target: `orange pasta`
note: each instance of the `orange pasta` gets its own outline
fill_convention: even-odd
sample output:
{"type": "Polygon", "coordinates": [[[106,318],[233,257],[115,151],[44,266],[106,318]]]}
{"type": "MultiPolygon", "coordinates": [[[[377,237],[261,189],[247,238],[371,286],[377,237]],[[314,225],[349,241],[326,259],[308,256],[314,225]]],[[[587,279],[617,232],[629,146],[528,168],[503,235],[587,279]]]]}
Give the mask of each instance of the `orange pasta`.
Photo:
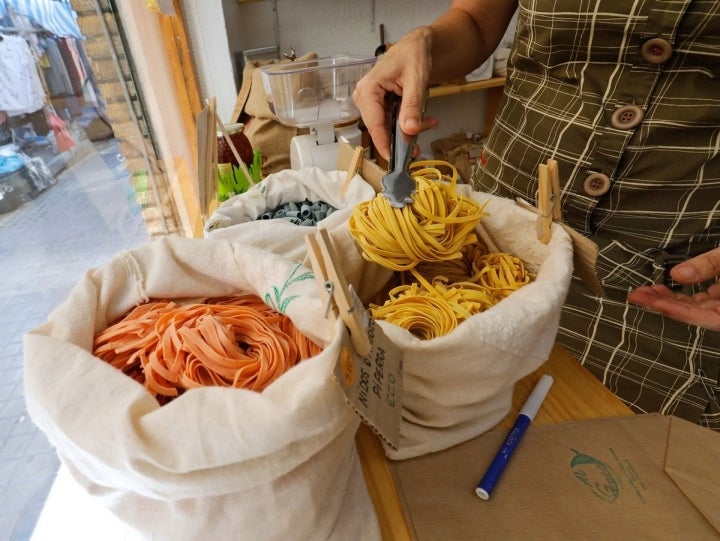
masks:
{"type": "Polygon", "coordinates": [[[210,299],[204,302],[181,305],[170,301],[149,302],[135,308],[121,320],[96,335],[93,350],[94,354],[140,382],[163,403],[189,389],[208,385],[240,388],[261,391],[282,374],[300,361],[318,354],[322,349],[301,333],[288,317],[270,308],[256,295],[248,295],[210,299]]]}

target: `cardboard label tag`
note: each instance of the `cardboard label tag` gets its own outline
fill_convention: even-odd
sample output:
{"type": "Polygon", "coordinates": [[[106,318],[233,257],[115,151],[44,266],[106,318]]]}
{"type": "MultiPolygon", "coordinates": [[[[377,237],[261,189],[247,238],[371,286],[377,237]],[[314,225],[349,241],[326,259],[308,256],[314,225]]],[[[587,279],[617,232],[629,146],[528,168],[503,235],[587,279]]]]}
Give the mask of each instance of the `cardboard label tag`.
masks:
{"type": "Polygon", "coordinates": [[[349,333],[344,326],[343,338],[340,355],[335,367],[334,375],[353,410],[389,445],[394,449],[398,447],[402,402],[402,354],[398,347],[387,337],[373,319],[369,317],[367,325],[367,333],[372,348],[366,357],[356,354],[351,342],[349,333]]]}
{"type": "Polygon", "coordinates": [[[598,255],[598,248],[596,244],[586,237],[565,224],[559,223],[571,237],[573,245],[573,253],[574,275],[582,280],[598,297],[605,297],[602,285],[597,275],[596,266],[598,255]]]}

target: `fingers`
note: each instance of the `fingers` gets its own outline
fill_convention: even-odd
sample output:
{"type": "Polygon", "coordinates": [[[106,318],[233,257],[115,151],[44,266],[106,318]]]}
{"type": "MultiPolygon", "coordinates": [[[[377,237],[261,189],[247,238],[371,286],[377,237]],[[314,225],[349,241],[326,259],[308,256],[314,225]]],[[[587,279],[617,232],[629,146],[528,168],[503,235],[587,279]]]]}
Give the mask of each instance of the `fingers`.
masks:
{"type": "Polygon", "coordinates": [[[390,138],[388,129],[384,123],[382,124],[377,124],[372,127],[368,127],[368,131],[378,154],[386,160],[389,160],[390,152],[390,138]]]}
{"type": "Polygon", "coordinates": [[[353,93],[353,100],[355,104],[361,112],[361,117],[376,148],[380,155],[387,159],[389,155],[390,142],[386,120],[385,103],[384,98],[386,91],[378,82],[371,71],[357,83],[356,87],[353,93]]]}
{"type": "Polygon", "coordinates": [[[651,309],[666,316],[678,321],[716,331],[720,331],[720,307],[712,308],[707,308],[690,303],[679,302],[673,299],[663,298],[658,298],[652,304],[651,309]]]}
{"type": "MultiPolygon", "coordinates": [[[[356,86],[356,93],[353,97],[355,103],[361,111],[362,118],[377,151],[383,158],[388,159],[390,152],[390,139],[389,130],[393,128],[388,125],[384,99],[376,92],[374,99],[370,98],[370,92],[366,92],[362,86],[358,83],[361,87],[359,93],[356,86]]],[[[412,136],[428,129],[436,128],[439,124],[438,118],[433,116],[423,117],[416,117],[417,110],[423,111],[416,105],[412,105],[413,101],[403,95],[398,119],[402,130],[407,134],[412,136]],[[406,100],[411,104],[407,105],[406,100]]]]}
{"type": "Polygon", "coordinates": [[[360,111],[364,123],[372,139],[378,153],[385,159],[389,159],[390,147],[389,126],[386,121],[385,96],[388,92],[403,96],[398,117],[400,128],[407,134],[412,136],[429,127],[437,126],[437,119],[424,120],[423,116],[431,63],[430,46],[426,30],[417,29],[407,34],[403,39],[392,45],[373,67],[357,84],[353,94],[353,101],[360,111]]]}
{"type": "Polygon", "coordinates": [[[398,121],[403,132],[412,136],[416,135],[422,130],[422,122],[425,105],[425,88],[421,86],[422,95],[419,94],[417,86],[413,85],[403,87],[402,100],[398,117],[398,121]]]}
{"type": "Polygon", "coordinates": [[[628,293],[627,298],[628,302],[652,309],[653,303],[659,299],[666,298],[670,298],[674,296],[673,292],[670,289],[663,285],[655,285],[653,286],[646,286],[640,287],[628,293]]]}
{"type": "Polygon", "coordinates": [[[639,305],[645,308],[659,313],[678,321],[716,331],[720,331],[720,295],[709,293],[695,295],[691,297],[683,294],[676,294],[663,285],[641,287],[629,293],[627,297],[628,302],[639,305]]]}
{"type": "MultiPolygon", "coordinates": [[[[674,292],[662,285],[658,285],[641,287],[629,293],[627,297],[628,302],[639,305],[645,308],[662,314],[676,320],[715,331],[720,331],[720,283],[714,283],[706,291],[690,296],[674,292]]],[[[720,248],[697,256],[677,265],[670,270],[671,278],[679,283],[690,284],[703,282],[720,276],[720,248]]]]}
{"type": "Polygon", "coordinates": [[[702,282],[711,279],[720,275],[720,247],[711,251],[701,254],[676,265],[671,269],[670,274],[673,280],[685,284],[690,284],[702,282]]]}
{"type": "Polygon", "coordinates": [[[720,283],[715,283],[708,288],[707,291],[708,296],[715,299],[720,299],[720,283]]]}

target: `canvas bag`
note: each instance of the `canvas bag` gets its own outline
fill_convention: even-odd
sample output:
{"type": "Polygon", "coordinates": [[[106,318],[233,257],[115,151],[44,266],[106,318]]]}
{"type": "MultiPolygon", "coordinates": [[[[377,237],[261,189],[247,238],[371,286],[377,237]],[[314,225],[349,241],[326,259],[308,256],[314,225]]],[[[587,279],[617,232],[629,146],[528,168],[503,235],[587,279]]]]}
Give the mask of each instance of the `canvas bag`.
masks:
{"type": "Polygon", "coordinates": [[[203,226],[205,238],[224,239],[248,245],[255,245],[290,259],[300,261],[306,256],[304,236],[315,230],[317,226],[300,226],[282,219],[261,220],[260,216],[268,210],[273,210],[288,202],[324,201],[337,210],[316,225],[331,230],[348,220],[356,204],[371,199],[375,196],[374,189],[358,174],[352,178],[345,193],[341,195],[341,189],[345,182],[346,171],[325,171],[316,167],[309,167],[298,170],[284,170],[270,175],[247,191],[229,199],[217,208],[203,226]]]}
{"type": "MultiPolygon", "coordinates": [[[[510,410],[514,384],[541,365],[547,358],[554,343],[559,323],[560,312],[572,276],[572,242],[560,225],[553,224],[551,241],[546,246],[537,240],[535,222],[537,215],[516,205],[512,200],[474,191],[468,185],[457,185],[456,191],[485,205],[483,224],[501,250],[521,258],[530,272],[538,274],[534,280],[491,308],[466,320],[449,334],[430,340],[420,340],[401,327],[381,321],[377,324],[403,353],[403,399],[399,446],[395,450],[385,444],[385,452],[391,459],[405,459],[445,449],[483,433],[498,423],[510,410]]],[[[378,301],[371,296],[381,289],[389,274],[379,270],[379,266],[363,260],[356,245],[351,242],[347,224],[333,230],[332,237],[344,263],[347,277],[351,281],[362,278],[366,281],[361,298],[365,304],[378,301]],[[371,275],[377,280],[374,289],[369,288],[367,282],[371,275]]]]}
{"type": "Polygon", "coordinates": [[[25,381],[28,412],[46,435],[76,480],[127,524],[150,540],[244,539],[369,539],[379,539],[377,520],[365,486],[353,441],[359,423],[330,374],[340,349],[341,326],[326,320],[315,281],[306,268],[260,249],[233,244],[222,240],[165,238],[120,255],[103,267],[89,270],[45,323],[25,336],[25,381]],[[136,305],[154,297],[172,299],[222,296],[244,291],[281,305],[300,331],[324,345],[324,352],[293,367],[260,393],[239,389],[208,387],[191,390],[162,407],[140,384],[91,354],[93,335],[136,305]]]}

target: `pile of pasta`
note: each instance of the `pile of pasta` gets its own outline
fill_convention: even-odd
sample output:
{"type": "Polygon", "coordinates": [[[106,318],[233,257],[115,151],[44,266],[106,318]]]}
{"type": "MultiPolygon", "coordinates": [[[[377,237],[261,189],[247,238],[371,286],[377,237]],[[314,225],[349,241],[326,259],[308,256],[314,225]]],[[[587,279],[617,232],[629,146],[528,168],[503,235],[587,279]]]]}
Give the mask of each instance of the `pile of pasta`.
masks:
{"type": "Polygon", "coordinates": [[[484,217],[484,206],[471,199],[460,196],[456,191],[458,172],[452,164],[442,161],[419,161],[411,164],[410,171],[416,182],[417,188],[411,203],[401,208],[392,207],[388,199],[381,194],[356,206],[349,220],[349,228],[365,259],[397,272],[400,284],[389,291],[388,298],[382,305],[370,304],[370,312],[373,318],[387,321],[405,328],[419,338],[427,340],[449,333],[467,318],[487,309],[532,280],[520,258],[508,253],[490,253],[485,243],[477,237],[476,228],[484,217]]]}
{"type": "Polygon", "coordinates": [[[139,305],[118,321],[94,336],[93,354],[140,382],[163,404],[189,389],[205,386],[233,387],[261,391],[298,362],[316,355],[323,350],[299,331],[288,317],[267,306],[259,297],[249,294],[208,299],[203,302],[181,304],[171,301],[152,301],[139,305]]]}

